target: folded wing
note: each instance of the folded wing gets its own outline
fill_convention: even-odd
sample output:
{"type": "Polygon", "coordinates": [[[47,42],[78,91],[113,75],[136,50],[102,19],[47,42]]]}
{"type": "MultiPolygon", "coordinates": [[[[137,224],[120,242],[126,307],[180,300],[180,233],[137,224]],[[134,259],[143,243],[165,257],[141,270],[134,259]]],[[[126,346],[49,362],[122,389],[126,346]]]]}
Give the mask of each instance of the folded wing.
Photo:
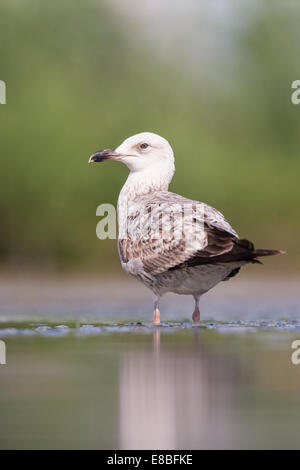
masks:
{"type": "Polygon", "coordinates": [[[210,263],[225,262],[250,259],[254,249],[253,244],[247,240],[240,240],[237,234],[226,220],[222,214],[215,209],[203,203],[191,200],[169,192],[157,192],[159,193],[139,197],[128,207],[127,226],[126,232],[119,240],[119,251],[123,263],[127,263],[131,260],[136,259],[140,260],[145,271],[155,275],[170,270],[210,263]]]}

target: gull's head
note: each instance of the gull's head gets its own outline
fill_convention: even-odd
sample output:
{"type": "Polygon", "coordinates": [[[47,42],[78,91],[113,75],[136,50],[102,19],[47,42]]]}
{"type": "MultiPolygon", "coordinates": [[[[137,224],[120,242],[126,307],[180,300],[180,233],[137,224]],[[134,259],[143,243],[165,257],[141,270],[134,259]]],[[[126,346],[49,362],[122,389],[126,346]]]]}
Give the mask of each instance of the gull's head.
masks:
{"type": "Polygon", "coordinates": [[[101,162],[109,160],[113,160],[120,161],[125,164],[129,168],[131,172],[136,172],[153,171],[158,172],[167,170],[168,172],[173,174],[174,170],[174,156],[172,148],[166,139],[156,134],[148,132],[143,132],[127,138],[123,143],[116,148],[112,149],[99,150],[89,158],[89,162],[101,162]]]}

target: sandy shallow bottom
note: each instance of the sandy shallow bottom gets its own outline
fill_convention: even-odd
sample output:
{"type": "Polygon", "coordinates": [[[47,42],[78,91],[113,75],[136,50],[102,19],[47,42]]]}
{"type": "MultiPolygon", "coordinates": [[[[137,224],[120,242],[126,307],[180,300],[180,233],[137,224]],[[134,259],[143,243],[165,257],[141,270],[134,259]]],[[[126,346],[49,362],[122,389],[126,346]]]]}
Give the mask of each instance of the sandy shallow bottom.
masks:
{"type": "MultiPolygon", "coordinates": [[[[125,275],[120,278],[96,278],[88,279],[64,277],[60,278],[45,276],[32,277],[21,275],[10,277],[0,277],[0,322],[47,321],[58,324],[68,321],[78,320],[82,323],[107,323],[150,322],[152,318],[153,306],[150,292],[140,283],[125,275]]],[[[229,281],[221,283],[201,298],[200,302],[201,318],[204,322],[257,321],[297,321],[300,317],[300,278],[264,278],[240,276],[229,281]]],[[[194,305],[192,297],[169,294],[162,298],[160,306],[162,322],[190,322],[194,305]]]]}

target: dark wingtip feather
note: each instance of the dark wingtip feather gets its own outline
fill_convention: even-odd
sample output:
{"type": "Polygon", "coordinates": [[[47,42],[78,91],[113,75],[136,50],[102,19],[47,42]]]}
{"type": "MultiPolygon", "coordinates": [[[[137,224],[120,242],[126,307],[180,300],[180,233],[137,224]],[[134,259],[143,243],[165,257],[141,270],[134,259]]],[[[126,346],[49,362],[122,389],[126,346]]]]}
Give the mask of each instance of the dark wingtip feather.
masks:
{"type": "Polygon", "coordinates": [[[267,256],[282,254],[286,254],[286,251],[280,250],[261,249],[260,249],[256,249],[258,250],[254,250],[253,254],[256,256],[254,257],[267,256]]]}

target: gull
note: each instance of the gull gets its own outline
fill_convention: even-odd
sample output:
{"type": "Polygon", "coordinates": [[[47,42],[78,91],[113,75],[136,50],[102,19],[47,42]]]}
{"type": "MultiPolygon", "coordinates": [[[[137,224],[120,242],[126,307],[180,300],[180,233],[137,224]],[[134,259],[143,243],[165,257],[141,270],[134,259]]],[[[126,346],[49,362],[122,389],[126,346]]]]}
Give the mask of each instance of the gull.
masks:
{"type": "Polygon", "coordinates": [[[129,175],[119,195],[118,202],[118,249],[122,267],[128,273],[139,280],[151,290],[154,302],[153,324],[160,325],[159,299],[167,292],[194,296],[195,306],[192,316],[193,321],[197,325],[200,321],[199,298],[221,281],[225,281],[236,275],[241,267],[249,263],[261,263],[258,257],[285,253],[279,250],[255,249],[253,243],[246,239],[241,239],[222,214],[214,208],[202,202],[192,200],[169,191],[168,188],[175,171],[173,150],[168,141],[159,135],[149,132],[143,132],[128,138],[116,148],[100,150],[90,156],[89,162],[119,161],[125,164],[130,171],[129,175]]]}

